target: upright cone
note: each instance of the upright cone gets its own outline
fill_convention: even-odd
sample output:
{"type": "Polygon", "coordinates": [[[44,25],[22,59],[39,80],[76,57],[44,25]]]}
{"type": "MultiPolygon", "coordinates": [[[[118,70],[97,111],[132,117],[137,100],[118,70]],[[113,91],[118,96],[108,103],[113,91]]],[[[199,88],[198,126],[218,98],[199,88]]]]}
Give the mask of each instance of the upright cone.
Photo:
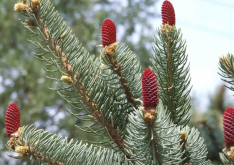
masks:
{"type": "Polygon", "coordinates": [[[9,105],[6,112],[5,119],[5,124],[6,132],[8,137],[11,137],[11,134],[16,133],[14,132],[18,132],[17,131],[20,126],[20,113],[18,107],[13,103],[9,105]]]}
{"type": "Polygon", "coordinates": [[[156,77],[152,70],[151,70],[147,68],[143,73],[142,78],[142,83],[143,101],[143,105],[146,111],[150,111],[151,109],[155,109],[158,104],[158,87],[156,77]]]}
{"type": "Polygon", "coordinates": [[[102,43],[103,47],[107,46],[116,42],[116,28],[114,23],[110,19],[106,19],[103,23],[102,28],[102,43]]]}
{"type": "Polygon", "coordinates": [[[226,148],[229,151],[232,146],[234,147],[234,109],[230,107],[226,109],[223,116],[223,123],[224,133],[224,137],[226,148]]]}
{"type": "Polygon", "coordinates": [[[161,11],[162,15],[162,24],[176,25],[175,24],[175,13],[174,8],[170,1],[165,0],[162,5],[161,11]]]}

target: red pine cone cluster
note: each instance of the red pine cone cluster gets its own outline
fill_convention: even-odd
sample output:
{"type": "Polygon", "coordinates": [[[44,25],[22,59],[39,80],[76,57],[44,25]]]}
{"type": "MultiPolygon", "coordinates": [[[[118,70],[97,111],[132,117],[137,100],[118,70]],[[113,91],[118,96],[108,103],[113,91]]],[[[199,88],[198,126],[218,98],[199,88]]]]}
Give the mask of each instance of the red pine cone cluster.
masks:
{"type": "Polygon", "coordinates": [[[6,112],[5,119],[5,124],[6,132],[8,137],[11,137],[11,134],[15,133],[18,129],[20,126],[20,113],[18,107],[13,103],[9,105],[6,112]]]}
{"type": "Polygon", "coordinates": [[[231,145],[232,146],[234,147],[234,109],[230,107],[229,108],[228,107],[224,113],[223,120],[224,136],[225,143],[227,150],[230,150],[231,145]]]}
{"type": "Polygon", "coordinates": [[[173,6],[170,1],[165,0],[162,5],[161,11],[162,15],[162,20],[163,24],[175,25],[175,14],[173,6]]]}
{"type": "Polygon", "coordinates": [[[143,101],[143,105],[146,111],[151,109],[155,109],[158,104],[158,89],[156,77],[152,70],[151,70],[147,68],[143,73],[142,78],[142,83],[143,101]]]}
{"type": "Polygon", "coordinates": [[[110,19],[106,19],[103,23],[102,28],[102,43],[103,47],[107,46],[116,42],[116,29],[115,25],[110,19]]]}

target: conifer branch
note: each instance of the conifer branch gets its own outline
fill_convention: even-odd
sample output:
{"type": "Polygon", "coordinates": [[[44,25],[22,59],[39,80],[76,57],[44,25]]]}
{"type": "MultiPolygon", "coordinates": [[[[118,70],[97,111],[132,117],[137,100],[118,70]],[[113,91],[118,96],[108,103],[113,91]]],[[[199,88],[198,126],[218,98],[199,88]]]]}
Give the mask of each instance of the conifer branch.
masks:
{"type": "Polygon", "coordinates": [[[153,64],[153,68],[155,73],[158,80],[159,88],[159,96],[162,101],[164,106],[166,106],[171,119],[174,123],[182,125],[186,125],[190,119],[191,115],[189,111],[191,107],[191,99],[189,95],[190,91],[193,88],[189,86],[191,79],[189,76],[189,65],[187,65],[187,57],[186,52],[185,41],[181,41],[182,35],[181,37],[180,28],[178,31],[175,26],[170,25],[166,24],[161,26],[161,28],[157,30],[158,38],[155,35],[155,39],[153,47],[154,52],[154,56],[151,60],[153,64]]]}
{"type": "MultiPolygon", "coordinates": [[[[38,36],[40,41],[31,41],[37,48],[41,48],[45,52],[40,54],[35,53],[36,57],[44,61],[46,65],[57,67],[53,70],[46,70],[60,75],[61,79],[51,77],[51,79],[60,82],[55,90],[79,113],[69,112],[79,119],[92,121],[92,125],[87,127],[77,127],[81,130],[103,137],[107,142],[88,143],[69,141],[44,130],[38,130],[32,126],[20,128],[8,142],[9,149],[19,153],[19,158],[29,156],[46,163],[59,165],[68,164],[115,164],[149,164],[160,165],[164,163],[177,164],[191,163],[196,164],[200,163],[207,165],[209,161],[205,161],[207,153],[206,147],[203,143],[203,139],[199,137],[199,132],[193,128],[185,127],[190,118],[189,110],[191,106],[189,94],[191,90],[189,72],[187,61],[185,42],[181,40],[182,36],[175,26],[175,15],[173,5],[168,1],[163,2],[163,24],[159,30],[153,46],[154,54],[152,61],[156,76],[150,69],[146,69],[142,76],[142,92],[141,88],[141,68],[135,55],[128,49],[118,45],[116,41],[116,30],[112,21],[108,20],[102,30],[102,44],[104,48],[101,57],[97,58],[89,54],[82,46],[76,37],[72,34],[71,30],[55,10],[52,4],[47,0],[30,0],[28,6],[26,1],[17,4],[14,9],[30,19],[23,22],[31,37],[38,36]],[[136,100],[140,98],[143,90],[143,108],[136,100]],[[158,105],[159,100],[158,96],[162,99],[158,105]],[[78,114],[85,111],[87,114],[78,114]],[[181,135],[181,130],[185,131],[181,135]]],[[[8,134],[12,136],[12,128],[17,128],[19,122],[15,122],[14,127],[7,127],[8,134]]],[[[12,123],[13,110],[6,113],[12,118],[6,123],[12,123]]]]}
{"type": "Polygon", "coordinates": [[[35,159],[39,160],[43,160],[43,162],[48,163],[51,165],[64,165],[64,163],[59,162],[54,159],[50,158],[47,156],[46,156],[41,152],[37,152],[34,147],[22,146],[18,146],[17,150],[15,151],[21,154],[17,157],[10,155],[7,156],[14,158],[22,158],[26,156],[33,157],[35,159]],[[22,149],[23,147],[24,151],[22,149]]]}
{"type": "Polygon", "coordinates": [[[176,21],[174,8],[170,1],[164,0],[162,7],[162,22],[161,29],[157,29],[158,39],[156,35],[155,38],[153,47],[154,53],[154,58],[150,61],[152,61],[159,84],[159,96],[163,102],[163,105],[167,107],[167,110],[170,115],[171,120],[176,124],[185,126],[188,122],[191,116],[189,113],[189,109],[191,108],[191,99],[189,95],[192,87],[189,86],[191,80],[188,74],[189,70],[189,65],[187,65],[187,57],[186,52],[185,41],[182,41],[182,36],[180,33],[180,29],[178,30],[176,29],[175,24],[176,21]]]}
{"type": "Polygon", "coordinates": [[[205,165],[209,165],[210,164],[210,160],[207,160],[206,162],[207,153],[208,155],[207,148],[204,143],[204,139],[199,136],[200,133],[194,128],[189,128],[187,125],[184,129],[183,127],[182,130],[180,134],[181,136],[183,147],[184,152],[185,150],[183,157],[185,157],[185,159],[184,163],[199,164],[205,165]]]}
{"type": "MultiPolygon", "coordinates": [[[[170,35],[172,35],[169,31],[167,38],[166,36],[166,40],[167,58],[167,88],[168,92],[167,97],[168,109],[170,112],[170,117],[172,121],[174,117],[173,107],[174,109],[174,104],[173,99],[174,95],[173,90],[174,87],[172,86],[174,85],[173,82],[173,65],[172,50],[172,46],[174,41],[173,40],[172,36],[170,35]]],[[[167,26],[169,26],[168,24],[167,26]]]]}
{"type": "MultiPolygon", "coordinates": [[[[160,165],[164,163],[173,164],[180,164],[184,161],[182,157],[183,155],[182,146],[180,143],[180,137],[179,133],[180,131],[179,127],[170,122],[170,117],[164,112],[166,112],[163,106],[161,100],[159,104],[156,108],[158,112],[155,122],[151,124],[148,124],[144,117],[143,110],[137,110],[136,115],[130,115],[130,122],[128,127],[128,131],[127,140],[125,144],[135,152],[133,156],[137,161],[138,163],[147,164],[153,164],[160,165]]],[[[132,154],[129,150],[129,154],[132,154]]]]}
{"type": "Polygon", "coordinates": [[[114,74],[118,76],[118,80],[124,90],[124,92],[129,103],[130,102],[136,110],[137,109],[139,108],[139,103],[136,101],[134,100],[140,97],[140,83],[134,88],[129,85],[134,84],[133,81],[135,82],[138,80],[140,80],[140,67],[139,63],[136,59],[135,55],[131,55],[130,53],[126,53],[125,56],[127,56],[128,60],[127,59],[123,60],[120,60],[123,62],[121,63],[118,56],[121,56],[121,54],[119,55],[117,54],[119,50],[116,46],[110,45],[110,47],[113,46],[112,51],[111,49],[112,54],[110,55],[107,51],[106,53],[106,49],[110,49],[108,47],[104,48],[103,53],[102,60],[103,58],[103,63],[108,66],[112,70],[114,74]],[[129,65],[131,62],[132,72],[134,72],[135,72],[135,76],[134,73],[132,74],[133,76],[128,75],[124,74],[127,73],[126,70],[126,69],[131,66],[129,65]],[[130,82],[125,78],[130,77],[130,82]],[[129,83],[132,82],[131,84],[129,83]]]}
{"type": "MultiPolygon", "coordinates": [[[[82,165],[91,164],[105,164],[107,165],[112,164],[116,164],[127,163],[126,158],[120,152],[109,149],[104,148],[86,144],[84,144],[80,141],[81,142],[76,142],[73,140],[68,141],[68,138],[63,139],[59,136],[50,133],[44,130],[40,129],[39,130],[32,126],[25,126],[18,129],[18,134],[9,141],[7,147],[11,150],[15,152],[19,153],[19,156],[14,158],[22,158],[26,156],[30,156],[38,161],[42,161],[53,165],[78,164],[84,164],[82,165]]],[[[13,158],[14,156],[9,155],[13,158]]]]}
{"type": "MultiPolygon", "coordinates": [[[[222,77],[224,78],[220,78],[225,82],[226,82],[231,85],[234,85],[234,59],[233,55],[228,53],[227,56],[224,56],[222,55],[219,60],[219,68],[221,72],[222,73],[217,73],[222,77]]],[[[234,87],[232,86],[226,86],[226,85],[224,86],[228,88],[233,91],[234,91],[234,87]]]]}
{"type": "Polygon", "coordinates": [[[174,41],[172,37],[173,33],[170,32],[173,32],[173,27],[172,27],[174,24],[175,26],[175,14],[174,9],[172,5],[169,1],[164,1],[163,5],[162,6],[162,21],[165,26],[162,25],[162,31],[164,31],[164,35],[166,33],[166,45],[167,67],[167,75],[166,73],[167,79],[166,77],[167,83],[167,88],[168,92],[167,97],[167,108],[169,111],[171,120],[175,119],[174,118],[174,110],[173,112],[174,105],[173,96],[174,98],[173,87],[174,89],[173,78],[173,64],[172,49],[173,43],[174,41]]]}
{"type": "MultiPolygon", "coordinates": [[[[74,74],[72,75],[73,68],[69,61],[67,59],[65,54],[61,49],[60,45],[54,45],[54,38],[51,37],[50,31],[47,26],[43,21],[43,18],[39,18],[38,20],[37,18],[38,26],[43,33],[45,38],[48,42],[50,45],[50,49],[55,53],[56,57],[60,59],[62,62],[62,64],[68,75],[68,76],[72,76],[72,78],[74,81],[74,83],[73,83],[75,87],[79,86],[80,87],[76,88],[77,92],[81,94],[81,96],[84,100],[89,108],[91,109],[93,117],[95,117],[97,120],[97,124],[102,124],[101,111],[97,109],[97,107],[95,101],[90,98],[90,94],[85,90],[81,81],[79,81],[77,82],[76,74],[74,74]],[[92,100],[91,102],[89,101],[92,100]]],[[[110,123],[106,120],[104,123],[109,133],[112,138],[121,149],[123,145],[123,141],[122,139],[118,133],[116,129],[114,129],[110,123]]]]}
{"type": "MultiPolygon", "coordinates": [[[[91,70],[89,75],[84,78],[84,74],[88,71],[84,69],[87,67],[93,68],[95,71],[97,67],[90,62],[94,62],[92,56],[89,59],[87,51],[78,44],[77,51],[74,48],[78,42],[76,38],[71,34],[71,31],[59,16],[58,12],[55,12],[53,6],[46,0],[42,0],[36,11],[29,7],[25,11],[32,21],[38,28],[38,36],[42,36],[42,40],[49,45],[45,46],[41,45],[41,41],[36,43],[30,41],[35,45],[43,49],[46,53],[50,53],[54,55],[53,59],[47,59],[43,58],[46,62],[51,61],[51,63],[58,67],[57,65],[61,65],[66,72],[68,77],[71,77],[72,81],[72,87],[78,94],[82,100],[90,110],[91,115],[95,118],[96,124],[106,127],[108,133],[113,140],[120,149],[122,149],[124,141],[123,140],[120,133],[117,129],[118,125],[115,125],[115,129],[107,117],[104,117],[103,113],[100,109],[101,105],[97,105],[96,101],[94,98],[93,94],[89,93],[89,89],[91,89],[95,92],[92,88],[84,86],[84,81],[88,79],[86,78],[92,76],[93,72],[91,70]],[[82,60],[75,54],[73,54],[78,52],[78,55],[82,54],[84,56],[82,60]],[[80,68],[77,67],[79,61],[80,68]],[[58,25],[61,28],[56,29],[58,25]],[[53,11],[56,13],[52,15],[53,11]]],[[[26,26],[29,31],[33,32],[32,27],[26,26]]],[[[92,86],[94,81],[88,83],[92,86]]],[[[127,124],[119,122],[121,124],[127,124]]]]}
{"type": "Polygon", "coordinates": [[[127,48],[120,53],[122,46],[119,48],[118,46],[119,42],[116,42],[116,31],[115,24],[110,20],[108,19],[103,22],[102,29],[102,44],[104,48],[102,52],[102,60],[104,64],[108,66],[108,69],[112,70],[112,76],[117,75],[116,80],[120,83],[128,101],[136,109],[138,109],[139,105],[139,103],[134,99],[138,99],[140,96],[140,83],[138,83],[141,77],[140,76],[140,66],[138,60],[137,60],[135,55],[133,55],[131,51],[127,50],[127,48]],[[131,73],[133,74],[128,74],[131,73]]]}

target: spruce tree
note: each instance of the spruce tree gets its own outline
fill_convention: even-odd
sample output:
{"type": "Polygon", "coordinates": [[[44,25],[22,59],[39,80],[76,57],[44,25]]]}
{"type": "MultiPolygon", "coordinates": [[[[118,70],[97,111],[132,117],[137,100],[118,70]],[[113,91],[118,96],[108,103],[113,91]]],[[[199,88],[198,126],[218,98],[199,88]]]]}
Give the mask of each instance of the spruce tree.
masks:
{"type": "MultiPolygon", "coordinates": [[[[6,146],[11,150],[18,153],[18,156],[9,155],[10,157],[19,158],[29,157],[34,161],[43,164],[63,165],[68,164],[95,164],[99,165],[106,164],[144,164],[148,165],[175,164],[200,164],[205,165],[211,162],[206,160],[207,149],[204,143],[204,139],[200,137],[199,132],[196,128],[190,128],[187,124],[190,119],[191,100],[189,95],[191,90],[189,71],[189,66],[187,62],[186,43],[182,36],[181,29],[176,27],[175,13],[172,4],[166,0],[162,3],[162,25],[158,28],[154,37],[152,61],[152,65],[141,74],[141,67],[136,55],[125,45],[116,40],[116,28],[114,22],[108,19],[103,22],[102,29],[102,41],[100,54],[95,56],[90,54],[73,34],[71,30],[66,23],[48,0],[22,0],[13,6],[16,11],[28,18],[21,22],[26,28],[29,41],[37,48],[42,49],[43,53],[34,53],[36,58],[44,62],[45,66],[54,66],[53,70],[45,69],[53,75],[49,78],[57,83],[57,88],[53,89],[70,105],[69,113],[78,119],[91,122],[89,126],[83,127],[78,125],[77,128],[89,134],[96,137],[96,141],[75,140],[61,137],[42,129],[38,129],[31,125],[20,125],[20,115],[28,115],[20,112],[15,104],[9,105],[5,116],[6,132],[10,139],[6,146]]],[[[228,154],[232,147],[232,140],[227,146],[228,154]]],[[[221,154],[222,159],[226,156],[221,154]]]]}
{"type": "MultiPolygon", "coordinates": [[[[74,125],[86,125],[87,123],[80,120],[67,113],[68,105],[56,92],[51,92],[49,88],[56,88],[56,82],[46,78],[52,74],[45,71],[43,62],[33,57],[33,52],[40,52],[32,45],[27,42],[28,37],[25,33],[25,29],[18,20],[19,13],[11,9],[17,1],[0,0],[0,22],[5,22],[0,25],[1,38],[0,43],[0,104],[0,127],[2,133],[0,143],[0,164],[6,165],[17,164],[31,164],[28,159],[19,160],[10,158],[6,155],[7,149],[4,144],[9,139],[5,133],[5,112],[10,103],[15,103],[24,114],[30,114],[30,118],[26,115],[21,116],[21,125],[33,124],[38,128],[44,129],[62,136],[66,136],[70,139],[83,139],[90,140],[95,137],[91,136],[78,129],[74,129],[74,125]]],[[[119,1],[105,0],[92,1],[76,0],[50,0],[54,5],[56,9],[60,14],[68,23],[75,35],[80,41],[84,47],[88,48],[90,54],[98,55],[100,49],[97,49],[96,45],[101,43],[101,39],[100,34],[103,21],[107,18],[114,20],[118,30],[121,30],[121,36],[118,32],[117,38],[119,38],[135,52],[137,52],[140,63],[143,71],[150,63],[149,58],[144,58],[150,55],[150,47],[152,40],[149,34],[153,34],[154,30],[153,26],[150,21],[146,22],[145,15],[147,15],[147,20],[154,18],[159,19],[160,10],[148,10],[158,4],[158,0],[123,0],[119,1]],[[137,33],[138,39],[133,42],[129,42],[137,33]],[[144,34],[138,27],[144,23],[144,34]],[[127,39],[122,37],[127,35],[127,39]],[[118,10],[115,9],[118,5],[118,10]],[[144,57],[142,61],[142,54],[144,57]]]]}

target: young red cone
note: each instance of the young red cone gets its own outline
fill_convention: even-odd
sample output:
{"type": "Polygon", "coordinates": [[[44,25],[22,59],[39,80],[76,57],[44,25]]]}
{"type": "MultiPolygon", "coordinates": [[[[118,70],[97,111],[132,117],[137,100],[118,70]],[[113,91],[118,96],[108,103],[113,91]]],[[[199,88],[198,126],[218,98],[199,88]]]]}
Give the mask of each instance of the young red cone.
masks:
{"type": "Polygon", "coordinates": [[[142,83],[143,101],[143,105],[146,111],[150,111],[151,109],[155,109],[158,104],[158,89],[156,77],[152,70],[151,70],[147,68],[143,73],[142,78],[142,83]]]}
{"type": "Polygon", "coordinates": [[[165,0],[162,5],[161,11],[162,15],[162,23],[163,21],[162,25],[163,24],[175,25],[175,14],[173,6],[170,1],[165,0]]]}
{"type": "Polygon", "coordinates": [[[228,107],[224,113],[223,118],[224,137],[226,148],[229,152],[231,146],[233,146],[234,148],[234,109],[230,107],[229,108],[228,107]]]}
{"type": "Polygon", "coordinates": [[[106,19],[103,23],[102,28],[102,43],[103,47],[107,46],[116,42],[116,29],[115,25],[110,19],[106,19]]]}
{"type": "Polygon", "coordinates": [[[6,112],[5,119],[5,124],[6,132],[8,137],[11,137],[11,134],[16,133],[14,132],[18,132],[17,131],[20,126],[20,113],[18,107],[13,103],[9,105],[6,112]]]}

